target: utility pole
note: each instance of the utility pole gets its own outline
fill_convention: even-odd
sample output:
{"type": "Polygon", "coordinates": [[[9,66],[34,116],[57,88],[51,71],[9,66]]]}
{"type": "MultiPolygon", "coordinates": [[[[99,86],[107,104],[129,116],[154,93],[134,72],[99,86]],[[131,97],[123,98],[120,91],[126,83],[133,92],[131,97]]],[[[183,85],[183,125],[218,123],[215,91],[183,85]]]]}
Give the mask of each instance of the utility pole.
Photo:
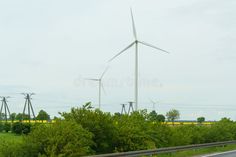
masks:
{"type": "Polygon", "coordinates": [[[130,113],[131,109],[133,113],[134,110],[133,105],[134,102],[127,102],[129,103],[128,116],[131,112],[130,113]]]}
{"type": "Polygon", "coordinates": [[[123,114],[127,114],[126,109],[126,104],[120,104],[122,105],[121,116],[123,114]]]}
{"type": "Polygon", "coordinates": [[[35,115],[32,105],[31,100],[32,99],[31,96],[36,94],[32,93],[22,93],[25,97],[25,103],[22,116],[22,122],[24,120],[25,110],[28,110],[28,114],[27,114],[29,118],[29,123],[31,120],[31,110],[33,115],[34,120],[36,118],[35,115]]]}
{"type": "Polygon", "coordinates": [[[2,120],[3,115],[6,122],[8,121],[7,116],[10,118],[10,112],[7,102],[7,98],[11,98],[8,96],[7,97],[1,96],[0,98],[2,98],[1,102],[2,100],[2,103],[0,113],[0,121],[2,121],[2,120]],[[4,114],[2,111],[4,108],[4,114]]]}

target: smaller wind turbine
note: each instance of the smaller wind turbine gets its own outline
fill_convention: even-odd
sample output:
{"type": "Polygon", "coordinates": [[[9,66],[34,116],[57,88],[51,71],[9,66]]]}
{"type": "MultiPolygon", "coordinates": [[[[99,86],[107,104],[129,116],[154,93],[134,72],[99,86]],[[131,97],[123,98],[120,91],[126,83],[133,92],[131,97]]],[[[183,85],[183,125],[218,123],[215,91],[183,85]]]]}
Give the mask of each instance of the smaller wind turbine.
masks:
{"type": "Polygon", "coordinates": [[[95,81],[99,83],[99,87],[98,90],[99,96],[97,97],[99,97],[98,101],[99,107],[100,110],[101,108],[101,89],[102,91],[102,88],[105,93],[104,87],[102,81],[103,78],[109,67],[107,67],[102,74],[100,78],[89,78],[85,80],[88,80],[95,81]]]}
{"type": "Polygon", "coordinates": [[[156,105],[156,104],[160,103],[157,101],[153,101],[151,98],[150,101],[151,102],[153,106],[152,105],[152,110],[155,111],[156,107],[155,109],[156,105]]]}

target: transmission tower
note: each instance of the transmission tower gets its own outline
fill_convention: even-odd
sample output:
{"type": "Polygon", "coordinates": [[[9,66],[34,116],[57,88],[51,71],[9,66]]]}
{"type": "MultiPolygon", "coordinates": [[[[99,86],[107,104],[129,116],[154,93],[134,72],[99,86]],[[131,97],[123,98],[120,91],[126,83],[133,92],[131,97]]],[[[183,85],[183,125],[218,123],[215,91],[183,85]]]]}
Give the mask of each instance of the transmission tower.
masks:
{"type": "Polygon", "coordinates": [[[133,105],[134,102],[127,102],[129,103],[128,116],[131,112],[130,113],[131,109],[133,113],[134,110],[133,105]]]}
{"type": "Polygon", "coordinates": [[[36,118],[35,115],[32,105],[31,100],[32,99],[31,96],[36,94],[32,93],[22,93],[25,97],[25,103],[22,116],[22,122],[24,119],[25,114],[26,116],[25,111],[26,110],[28,110],[28,114],[27,114],[29,119],[29,123],[31,119],[31,110],[32,112],[34,120],[36,118]]]}
{"type": "Polygon", "coordinates": [[[2,103],[0,113],[0,121],[2,121],[3,116],[6,122],[8,121],[8,119],[7,117],[11,118],[10,117],[10,112],[7,102],[7,98],[11,98],[7,96],[8,97],[1,96],[0,98],[2,98],[2,101],[1,99],[2,103]],[[4,108],[4,114],[2,111],[4,108]]]}
{"type": "Polygon", "coordinates": [[[127,114],[126,109],[126,104],[121,104],[122,106],[121,114],[127,114]]]}

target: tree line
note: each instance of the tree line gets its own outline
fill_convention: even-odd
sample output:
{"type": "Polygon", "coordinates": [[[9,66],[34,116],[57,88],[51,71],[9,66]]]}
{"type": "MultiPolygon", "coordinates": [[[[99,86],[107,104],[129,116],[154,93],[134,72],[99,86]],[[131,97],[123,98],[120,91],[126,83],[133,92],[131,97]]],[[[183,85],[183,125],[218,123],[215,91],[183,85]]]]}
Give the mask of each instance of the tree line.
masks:
{"type": "MultiPolygon", "coordinates": [[[[11,113],[7,119],[9,121],[14,122],[15,120],[19,121],[24,120],[29,120],[29,115],[21,113],[11,113]]],[[[35,118],[35,119],[33,118],[32,120],[42,120],[40,121],[48,120],[46,121],[50,120],[50,116],[46,111],[42,110],[40,110],[35,118]]],[[[0,120],[4,121],[5,119],[5,114],[3,113],[1,114],[0,115],[0,120]]]]}
{"type": "MultiPolygon", "coordinates": [[[[234,140],[236,139],[236,123],[227,118],[223,118],[218,122],[214,123],[210,126],[200,125],[185,125],[171,126],[161,122],[157,117],[161,117],[153,112],[149,113],[145,110],[135,111],[129,115],[125,114],[122,115],[118,113],[114,114],[103,112],[100,110],[92,108],[90,102],[79,108],[72,108],[70,112],[65,112],[61,113],[61,118],[57,119],[55,123],[43,124],[34,124],[31,128],[31,132],[23,136],[23,140],[19,142],[3,142],[4,146],[0,147],[0,154],[5,154],[10,153],[19,157],[29,157],[64,156],[69,157],[118,152],[141,150],[184,145],[205,143],[221,141],[234,140]]],[[[179,114],[171,111],[178,118],[179,114]]]]}

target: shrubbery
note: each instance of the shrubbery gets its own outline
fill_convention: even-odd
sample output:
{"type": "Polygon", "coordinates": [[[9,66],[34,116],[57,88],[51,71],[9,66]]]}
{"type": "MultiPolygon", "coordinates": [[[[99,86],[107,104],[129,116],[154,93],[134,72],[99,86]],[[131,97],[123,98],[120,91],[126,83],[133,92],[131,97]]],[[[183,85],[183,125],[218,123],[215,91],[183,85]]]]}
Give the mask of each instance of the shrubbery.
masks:
{"type": "Polygon", "coordinates": [[[24,139],[24,144],[23,146],[25,150],[24,156],[37,157],[39,154],[47,156],[63,156],[67,157],[72,156],[76,157],[77,156],[82,156],[93,153],[93,150],[90,148],[95,144],[92,140],[93,134],[82,128],[82,126],[72,121],[58,121],[55,123],[47,125],[43,124],[36,126],[32,132],[27,136],[24,139]]]}
{"type": "Polygon", "coordinates": [[[0,122],[0,132],[4,132],[2,131],[7,132],[11,131],[11,123],[6,123],[8,122],[4,123],[0,122]]]}
{"type": "Polygon", "coordinates": [[[96,144],[92,146],[92,149],[98,153],[104,153],[113,152],[114,148],[114,140],[116,139],[117,135],[117,131],[112,117],[110,113],[105,113],[99,110],[91,110],[90,102],[82,108],[72,108],[71,112],[69,113],[62,113],[62,115],[65,119],[67,121],[74,121],[79,125],[80,125],[85,129],[92,133],[94,136],[93,135],[93,140],[96,144]]]}
{"type": "MultiPolygon", "coordinates": [[[[170,126],[160,122],[157,113],[153,112],[150,114],[145,110],[134,112],[130,115],[126,115],[105,113],[99,110],[93,110],[88,102],[83,108],[72,108],[70,112],[62,113],[63,120],[58,119],[55,123],[49,124],[41,124],[32,126],[22,123],[14,123],[12,126],[12,132],[19,134],[29,134],[25,136],[21,145],[16,146],[12,153],[19,150],[18,157],[57,156],[66,156],[70,157],[87,155],[126,151],[149,149],[165,147],[214,142],[232,140],[236,140],[236,122],[231,121],[230,119],[224,118],[220,121],[215,123],[210,126],[200,125],[182,125],[170,126]]],[[[11,144],[6,150],[12,150],[14,143],[11,144]]],[[[4,124],[0,123],[0,127],[4,128],[4,124]]]]}
{"type": "Polygon", "coordinates": [[[32,126],[30,123],[26,123],[16,122],[17,123],[13,123],[12,128],[12,132],[16,134],[26,134],[30,133],[31,129],[31,125],[32,126]]]}
{"type": "Polygon", "coordinates": [[[1,133],[4,129],[4,127],[3,123],[0,122],[0,131],[1,133]]]}
{"type": "Polygon", "coordinates": [[[7,132],[11,131],[11,123],[5,123],[4,126],[4,131],[7,132]]]}

